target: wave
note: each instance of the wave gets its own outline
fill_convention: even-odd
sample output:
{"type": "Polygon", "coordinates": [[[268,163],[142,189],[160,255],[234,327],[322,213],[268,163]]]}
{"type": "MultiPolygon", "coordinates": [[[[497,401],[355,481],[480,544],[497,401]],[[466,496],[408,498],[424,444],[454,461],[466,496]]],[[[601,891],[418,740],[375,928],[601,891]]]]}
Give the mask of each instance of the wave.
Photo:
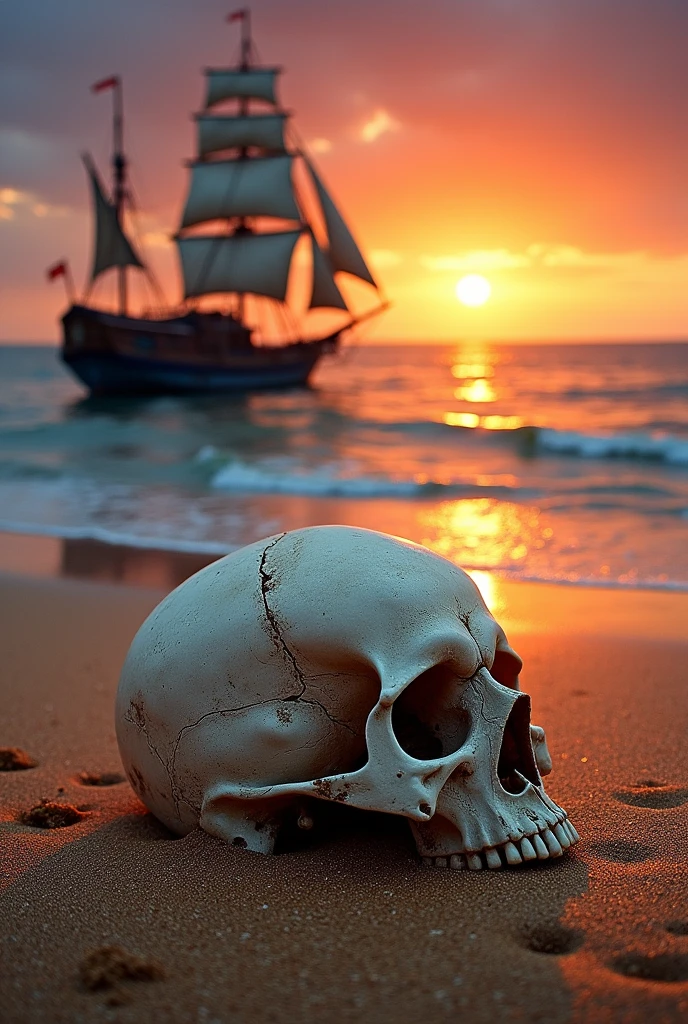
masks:
{"type": "MultiPolygon", "coordinates": [[[[211,490],[232,494],[286,495],[319,498],[382,499],[386,498],[413,499],[485,498],[521,503],[525,501],[547,507],[563,502],[566,508],[572,503],[593,508],[628,508],[631,503],[641,501],[643,509],[658,514],[685,514],[685,497],[671,488],[655,486],[639,481],[629,484],[612,480],[603,484],[590,480],[560,481],[558,487],[546,490],[528,485],[476,482],[472,478],[436,480],[424,478],[396,479],[380,475],[343,475],[337,466],[322,466],[309,471],[295,464],[272,465],[268,463],[247,464],[233,459],[214,470],[209,482],[211,490]]],[[[627,453],[622,443],[611,455],[608,449],[603,454],[591,455],[591,443],[608,440],[583,437],[575,439],[557,437],[550,450],[542,444],[543,453],[547,451],[590,458],[622,457],[627,453]],[[561,441],[562,448],[554,447],[561,441]]],[[[688,464],[688,444],[686,444],[686,461],[680,463],[673,451],[673,464],[688,464]]]]}
{"type": "Polygon", "coordinates": [[[503,500],[531,499],[537,495],[531,490],[499,484],[477,484],[470,480],[455,479],[442,481],[424,478],[400,479],[373,475],[343,476],[337,466],[321,466],[309,472],[292,464],[271,465],[267,463],[250,465],[233,459],[217,470],[209,481],[212,489],[228,493],[280,494],[305,497],[372,498],[409,498],[486,497],[503,500]]]}
{"type": "Polygon", "coordinates": [[[145,550],[158,550],[172,552],[216,556],[223,556],[238,547],[215,542],[209,542],[190,539],[164,537],[113,530],[90,525],[74,527],[63,524],[52,524],[30,523],[8,520],[0,520],[0,532],[24,535],[46,537],[64,540],[85,541],[94,541],[114,546],[122,546],[145,550]]]}
{"type": "Polygon", "coordinates": [[[640,433],[612,435],[591,435],[570,431],[560,431],[550,428],[535,428],[534,446],[539,450],[550,453],[596,459],[636,459],[657,461],[671,465],[688,466],[688,439],[677,438],[669,435],[658,437],[640,433]]]}
{"type": "MultiPolygon", "coordinates": [[[[224,556],[239,548],[240,544],[230,545],[183,538],[160,537],[106,529],[91,526],[75,527],[60,525],[29,524],[0,519],[0,532],[33,536],[51,537],[59,540],[94,541],[112,546],[125,547],[141,550],[153,550],[175,554],[187,554],[207,556],[211,559],[224,556]]],[[[613,579],[567,572],[558,569],[535,571],[515,570],[512,565],[483,564],[477,559],[473,562],[463,562],[463,568],[469,572],[487,572],[501,579],[518,582],[555,584],[563,586],[610,589],[614,590],[688,592],[688,581],[652,578],[613,579]]]]}
{"type": "MultiPolygon", "coordinates": [[[[616,388],[599,388],[593,384],[589,387],[577,387],[565,388],[557,392],[558,396],[562,398],[603,399],[610,399],[617,402],[627,402],[634,399],[639,399],[646,403],[650,403],[655,398],[662,400],[672,397],[684,397],[688,392],[688,380],[681,380],[636,387],[621,385],[616,388]]],[[[544,396],[550,397],[551,392],[543,392],[544,396]]]]}
{"type": "MultiPolygon", "coordinates": [[[[623,459],[661,462],[670,465],[688,465],[688,439],[669,432],[673,424],[667,424],[668,432],[656,433],[639,431],[614,434],[593,434],[526,423],[515,426],[484,425],[479,421],[473,426],[424,419],[388,421],[342,417],[346,421],[348,430],[355,429],[389,435],[396,433],[409,437],[421,438],[427,443],[431,443],[433,436],[438,440],[461,436],[462,444],[473,439],[477,442],[513,446],[522,453],[533,455],[543,453],[593,459],[623,459]]],[[[504,415],[503,421],[518,420],[518,416],[504,415]]]]}
{"type": "Polygon", "coordinates": [[[288,467],[278,468],[246,464],[239,461],[233,461],[226,464],[212,476],[211,485],[215,490],[258,493],[329,497],[411,497],[438,492],[447,486],[430,481],[397,480],[381,477],[338,477],[335,470],[328,467],[321,467],[310,473],[292,470],[288,467]]]}

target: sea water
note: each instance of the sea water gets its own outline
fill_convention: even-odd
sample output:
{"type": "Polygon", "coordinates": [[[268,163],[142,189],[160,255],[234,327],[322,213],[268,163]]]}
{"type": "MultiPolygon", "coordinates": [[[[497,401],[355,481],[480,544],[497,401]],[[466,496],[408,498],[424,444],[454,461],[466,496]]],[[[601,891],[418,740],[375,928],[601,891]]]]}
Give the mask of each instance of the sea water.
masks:
{"type": "Polygon", "coordinates": [[[55,347],[0,346],[0,530],[219,555],[274,532],[322,522],[343,522],[400,534],[427,545],[468,569],[489,570],[510,578],[613,586],[688,589],[688,344],[515,345],[470,343],[441,346],[353,346],[320,364],[308,389],[229,396],[92,400],[62,366],[55,347]]]}

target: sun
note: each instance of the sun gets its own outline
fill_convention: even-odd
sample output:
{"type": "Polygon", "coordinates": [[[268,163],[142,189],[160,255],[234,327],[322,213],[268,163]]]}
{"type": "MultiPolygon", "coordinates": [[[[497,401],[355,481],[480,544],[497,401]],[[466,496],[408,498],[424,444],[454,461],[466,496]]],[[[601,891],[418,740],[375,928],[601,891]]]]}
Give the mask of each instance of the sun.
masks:
{"type": "Polygon", "coordinates": [[[457,282],[455,290],[458,300],[466,306],[475,307],[481,306],[487,302],[491,294],[491,286],[489,281],[481,275],[475,274],[470,274],[463,277],[457,282]]]}

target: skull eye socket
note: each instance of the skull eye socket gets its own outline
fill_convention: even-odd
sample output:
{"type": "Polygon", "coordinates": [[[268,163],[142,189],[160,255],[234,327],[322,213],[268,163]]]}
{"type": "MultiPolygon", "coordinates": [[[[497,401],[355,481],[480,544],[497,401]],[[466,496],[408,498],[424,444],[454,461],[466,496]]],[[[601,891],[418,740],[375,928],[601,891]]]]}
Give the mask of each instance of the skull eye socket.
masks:
{"type": "Polygon", "coordinates": [[[519,675],[522,668],[522,662],[519,656],[513,651],[510,648],[506,650],[497,648],[492,666],[490,669],[490,673],[495,680],[504,686],[513,689],[519,689],[519,675]]]}
{"type": "Polygon", "coordinates": [[[471,726],[470,712],[460,702],[467,681],[457,676],[455,667],[447,663],[434,666],[421,674],[408,686],[394,703],[392,710],[392,727],[397,741],[405,753],[418,760],[434,760],[448,756],[465,745],[471,726]]]}

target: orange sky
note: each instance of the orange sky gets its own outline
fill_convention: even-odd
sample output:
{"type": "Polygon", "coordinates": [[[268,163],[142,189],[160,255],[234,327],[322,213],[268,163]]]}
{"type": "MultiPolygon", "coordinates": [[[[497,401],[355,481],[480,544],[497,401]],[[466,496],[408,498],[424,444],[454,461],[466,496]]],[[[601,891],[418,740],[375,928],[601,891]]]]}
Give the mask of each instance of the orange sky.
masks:
{"type": "MultiPolygon", "coordinates": [[[[669,0],[390,0],[254,0],[253,28],[262,60],[285,66],[281,94],[370,260],[394,307],[364,333],[372,340],[684,338],[688,335],[688,138],[687,4],[669,0]],[[475,270],[493,283],[489,304],[473,311],[458,304],[453,290],[458,277],[475,270]]],[[[171,302],[180,298],[175,257],[167,239],[178,223],[193,135],[189,116],[202,99],[201,67],[232,61],[239,29],[222,21],[232,4],[218,0],[123,0],[112,6],[87,0],[39,1],[6,10],[0,46],[0,340],[55,340],[64,297],[61,282],[45,283],[47,265],[67,256],[80,283],[88,270],[90,238],[87,188],[78,153],[88,146],[107,173],[110,97],[90,95],[90,83],[115,71],[124,75],[128,147],[150,259],[171,302]]]]}

